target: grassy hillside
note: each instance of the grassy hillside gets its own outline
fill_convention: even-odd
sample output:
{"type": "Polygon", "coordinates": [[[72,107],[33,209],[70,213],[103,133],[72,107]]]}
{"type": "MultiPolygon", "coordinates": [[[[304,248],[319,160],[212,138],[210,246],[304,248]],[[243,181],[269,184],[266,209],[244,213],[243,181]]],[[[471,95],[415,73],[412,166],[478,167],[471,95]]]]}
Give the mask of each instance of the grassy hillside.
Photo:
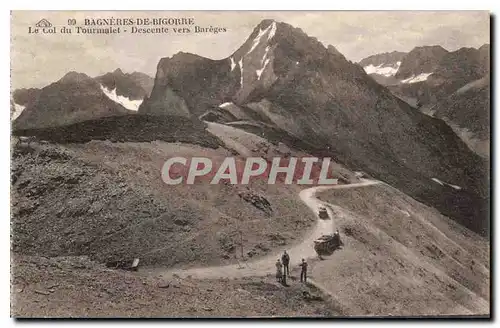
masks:
{"type": "Polygon", "coordinates": [[[341,232],[345,247],[324,260],[315,262],[312,267],[312,277],[333,294],[344,310],[353,315],[404,315],[489,314],[490,265],[488,241],[440,214],[435,210],[424,205],[386,185],[378,185],[359,189],[327,191],[320,198],[344,209],[335,208],[334,222],[341,232]]]}

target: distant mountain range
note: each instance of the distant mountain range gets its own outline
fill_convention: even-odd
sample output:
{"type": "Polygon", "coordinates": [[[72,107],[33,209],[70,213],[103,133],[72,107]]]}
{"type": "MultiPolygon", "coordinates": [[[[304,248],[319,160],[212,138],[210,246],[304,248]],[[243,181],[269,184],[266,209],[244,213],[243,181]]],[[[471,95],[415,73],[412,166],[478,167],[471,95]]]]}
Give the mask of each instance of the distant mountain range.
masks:
{"type": "Polygon", "coordinates": [[[391,57],[386,54],[374,55],[366,58],[359,62],[364,68],[367,73],[379,83],[386,86],[398,97],[425,113],[439,118],[447,122],[472,150],[484,157],[489,157],[489,101],[490,79],[489,75],[490,67],[490,46],[486,44],[477,49],[473,48],[463,48],[450,52],[440,46],[418,47],[407,53],[395,53],[397,57],[391,57]],[[464,88],[469,91],[464,92],[464,88]]]}
{"type": "Polygon", "coordinates": [[[127,75],[118,69],[113,72],[92,78],[83,73],[69,72],[58,81],[40,89],[35,88],[15,90],[12,95],[11,108],[11,114],[15,128],[35,128],[56,126],[69,124],[81,121],[103,117],[127,114],[137,111],[144,98],[152,91],[153,79],[145,74],[136,72],[127,75]]]}

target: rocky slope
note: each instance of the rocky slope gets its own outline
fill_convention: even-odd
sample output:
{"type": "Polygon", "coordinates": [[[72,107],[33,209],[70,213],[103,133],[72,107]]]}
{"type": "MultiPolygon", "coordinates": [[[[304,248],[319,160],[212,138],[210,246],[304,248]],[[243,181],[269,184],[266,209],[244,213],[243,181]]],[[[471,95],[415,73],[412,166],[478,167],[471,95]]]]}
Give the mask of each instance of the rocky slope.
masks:
{"type": "MultiPolygon", "coordinates": [[[[469,146],[474,151],[481,156],[489,158],[489,147],[489,96],[490,46],[486,44],[478,49],[472,48],[462,48],[455,51],[446,53],[435,67],[427,72],[431,74],[421,81],[401,81],[397,84],[392,83],[388,86],[393,93],[427,114],[432,115],[445,120],[469,146]]],[[[389,85],[383,81],[378,80],[383,84],[389,85]]]]}
{"type": "Polygon", "coordinates": [[[322,199],[341,208],[337,213],[335,222],[341,234],[345,246],[323,260],[312,263],[311,277],[332,293],[334,299],[353,315],[401,315],[405,316],[434,315],[490,315],[490,250],[489,241],[464,228],[436,211],[420,203],[389,186],[379,184],[358,189],[330,190],[319,195],[322,199]]]}
{"type": "Polygon", "coordinates": [[[473,81],[462,87],[449,96],[439,101],[430,108],[432,115],[447,122],[469,147],[484,158],[489,158],[490,154],[490,137],[491,133],[490,128],[491,119],[490,114],[491,107],[490,106],[490,76],[473,81]]]}
{"type": "Polygon", "coordinates": [[[165,115],[170,114],[185,116],[199,116],[211,109],[215,109],[226,100],[230,100],[230,95],[236,91],[238,77],[231,73],[231,67],[228,60],[212,60],[191,54],[179,53],[170,58],[162,58],[158,65],[154,86],[150,98],[146,99],[139,109],[140,113],[165,115]]]}
{"type": "MultiPolygon", "coordinates": [[[[245,43],[227,59],[215,61],[190,54],[182,53],[160,60],[151,97],[143,103],[138,112],[173,115],[200,116],[210,109],[223,113],[230,109],[237,119],[256,121],[270,125],[321,149],[328,149],[330,155],[348,166],[361,169],[399,188],[410,195],[433,206],[470,227],[486,234],[487,226],[486,206],[487,191],[486,164],[461,141],[445,123],[416,111],[368,76],[359,65],[351,63],[336,51],[332,51],[300,30],[287,24],[264,20],[258,25],[245,43]],[[433,178],[462,186],[460,190],[451,190],[443,194],[433,178]]],[[[417,69],[406,65],[398,74],[403,77],[434,67],[446,51],[439,47],[424,47],[413,52],[423,55],[423,66],[417,69]]]]}
{"type": "Polygon", "coordinates": [[[13,146],[11,179],[12,183],[12,249],[14,253],[37,256],[87,255],[100,262],[113,261],[139,257],[143,264],[167,267],[224,264],[242,259],[242,248],[246,259],[261,255],[295,242],[315,223],[315,217],[297,196],[301,187],[280,184],[268,186],[263,180],[251,181],[250,185],[211,184],[197,180],[194,185],[167,185],[162,180],[162,167],[166,159],[173,156],[201,156],[211,158],[215,165],[233,153],[221,147],[221,140],[202,130],[180,124],[179,118],[147,117],[152,120],[147,124],[138,122],[139,115],[131,115],[134,121],[126,127],[130,135],[127,139],[119,134],[104,134],[101,127],[95,132],[87,131],[93,140],[72,138],[71,134],[78,130],[78,125],[68,127],[66,136],[54,129],[43,135],[36,135],[52,142],[43,142],[18,140],[13,146]],[[253,201],[253,197],[265,200],[265,208],[253,201]],[[160,133],[151,128],[155,123],[160,133]],[[53,140],[64,144],[52,144],[53,140]]]}

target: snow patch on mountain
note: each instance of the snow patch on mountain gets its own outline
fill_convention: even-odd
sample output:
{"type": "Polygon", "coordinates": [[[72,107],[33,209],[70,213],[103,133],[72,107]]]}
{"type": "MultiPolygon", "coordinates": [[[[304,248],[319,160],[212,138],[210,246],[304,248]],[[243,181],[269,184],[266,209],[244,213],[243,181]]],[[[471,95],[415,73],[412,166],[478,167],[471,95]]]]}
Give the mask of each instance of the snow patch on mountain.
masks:
{"type": "Polygon", "coordinates": [[[228,102],[224,103],[218,106],[221,108],[226,108],[234,104],[231,102],[228,102]]]}
{"type": "Polygon", "coordinates": [[[438,179],[436,178],[432,178],[433,181],[441,185],[444,185],[444,183],[438,179]]]}
{"type": "Polygon", "coordinates": [[[124,96],[120,95],[117,94],[116,89],[110,90],[102,85],[100,85],[101,89],[106,96],[113,101],[121,105],[127,109],[130,110],[134,111],[138,111],[140,105],[142,104],[143,100],[132,100],[124,96]]]}
{"type": "Polygon", "coordinates": [[[265,49],[265,52],[261,60],[261,64],[263,64],[265,61],[267,57],[270,47],[268,45],[265,49]]]}
{"type": "Polygon", "coordinates": [[[443,186],[446,185],[447,185],[457,190],[461,190],[462,188],[459,186],[447,183],[440,180],[436,178],[432,178],[433,181],[443,186]]]}
{"type": "Polygon", "coordinates": [[[268,64],[270,60],[267,56],[270,48],[268,45],[265,49],[265,52],[262,59],[261,60],[261,64],[263,65],[261,68],[261,69],[256,70],[256,73],[258,77],[258,80],[260,80],[262,74],[268,64]]]}
{"type": "Polygon", "coordinates": [[[256,70],[257,76],[259,81],[264,70],[268,64],[270,60],[269,59],[268,57],[265,61],[264,65],[263,66],[260,70],[256,70]]]}
{"type": "Polygon", "coordinates": [[[27,106],[20,105],[16,103],[14,103],[14,111],[11,117],[11,120],[15,120],[18,116],[19,117],[26,107],[27,106]]]}
{"type": "Polygon", "coordinates": [[[273,22],[271,25],[271,30],[268,36],[268,41],[272,39],[274,36],[276,32],[277,28],[276,22],[273,22]]]}
{"type": "Polygon", "coordinates": [[[459,186],[451,184],[449,184],[447,185],[457,190],[461,190],[462,188],[459,186]]]}
{"type": "Polygon", "coordinates": [[[405,83],[409,84],[414,83],[425,81],[426,81],[429,76],[433,74],[434,73],[422,73],[420,74],[414,77],[414,75],[407,79],[402,80],[401,83],[405,83]]]}
{"type": "Polygon", "coordinates": [[[240,68],[240,76],[241,74],[240,81],[240,87],[243,87],[243,58],[241,58],[238,63],[240,68]]]}
{"type": "Polygon", "coordinates": [[[367,66],[364,67],[365,72],[368,74],[377,74],[382,75],[387,77],[394,76],[398,71],[401,65],[401,61],[396,62],[396,67],[390,65],[386,66],[383,65],[387,65],[384,63],[377,66],[375,66],[371,64],[367,66]]]}
{"type": "Polygon", "coordinates": [[[411,215],[408,211],[404,210],[398,208],[399,211],[404,214],[408,217],[412,216],[411,215]]]}
{"type": "Polygon", "coordinates": [[[250,120],[246,112],[232,102],[226,102],[218,106],[220,109],[231,114],[232,115],[238,120],[250,120]]]}
{"type": "Polygon", "coordinates": [[[235,64],[233,57],[230,57],[231,72],[232,71],[233,71],[236,66],[236,62],[235,64]]]}
{"type": "Polygon", "coordinates": [[[251,53],[259,44],[262,37],[268,33],[269,33],[267,39],[269,41],[275,35],[276,31],[276,23],[274,22],[265,29],[264,30],[260,29],[258,34],[254,39],[251,47],[247,54],[251,53]]]}

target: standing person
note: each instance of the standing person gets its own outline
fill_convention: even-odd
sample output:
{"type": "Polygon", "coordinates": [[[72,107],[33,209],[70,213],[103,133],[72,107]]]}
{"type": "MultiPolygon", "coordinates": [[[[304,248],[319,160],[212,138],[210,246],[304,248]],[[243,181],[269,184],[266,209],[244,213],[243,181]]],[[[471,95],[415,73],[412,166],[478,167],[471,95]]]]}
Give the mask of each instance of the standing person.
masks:
{"type": "Polygon", "coordinates": [[[285,278],[286,276],[290,277],[289,269],[289,265],[290,259],[289,255],[286,250],[285,250],[281,258],[282,264],[283,264],[284,274],[285,278]]]}
{"type": "Polygon", "coordinates": [[[304,258],[303,260],[302,258],[302,263],[298,266],[301,266],[301,270],[300,281],[306,283],[307,275],[307,267],[308,265],[304,258]]]}
{"type": "Polygon", "coordinates": [[[276,278],[278,282],[282,282],[282,262],[281,264],[280,259],[278,259],[275,264],[276,268],[276,278]]]}
{"type": "Polygon", "coordinates": [[[335,248],[339,246],[340,246],[340,240],[339,233],[338,229],[334,232],[333,237],[333,241],[335,244],[335,248]]]}
{"type": "Polygon", "coordinates": [[[337,248],[339,248],[344,245],[343,244],[340,238],[339,230],[337,229],[334,234],[334,239],[336,249],[337,248]]]}

